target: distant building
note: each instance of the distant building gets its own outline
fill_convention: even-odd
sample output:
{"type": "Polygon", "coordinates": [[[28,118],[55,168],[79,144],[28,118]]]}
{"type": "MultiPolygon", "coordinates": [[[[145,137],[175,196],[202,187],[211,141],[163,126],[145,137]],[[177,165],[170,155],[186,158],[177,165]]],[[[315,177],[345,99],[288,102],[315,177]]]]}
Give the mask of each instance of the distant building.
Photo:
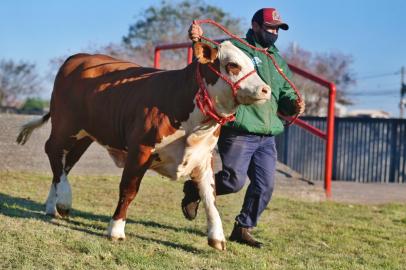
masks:
{"type": "Polygon", "coordinates": [[[0,106],[0,113],[13,114],[14,114],[18,113],[18,109],[16,107],[10,106],[0,106]]]}
{"type": "Polygon", "coordinates": [[[365,109],[360,109],[358,110],[353,110],[349,112],[345,113],[345,115],[341,115],[341,116],[348,117],[357,117],[376,118],[389,118],[391,117],[390,113],[381,110],[365,109]]]}

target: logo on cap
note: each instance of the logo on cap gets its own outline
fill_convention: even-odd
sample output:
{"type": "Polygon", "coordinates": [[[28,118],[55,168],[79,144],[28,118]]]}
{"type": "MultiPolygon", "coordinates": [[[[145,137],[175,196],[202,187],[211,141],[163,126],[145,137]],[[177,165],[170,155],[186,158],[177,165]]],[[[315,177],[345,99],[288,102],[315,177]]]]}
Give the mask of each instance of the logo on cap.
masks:
{"type": "Polygon", "coordinates": [[[272,13],[272,16],[273,20],[281,21],[281,19],[279,14],[275,9],[272,13]]]}

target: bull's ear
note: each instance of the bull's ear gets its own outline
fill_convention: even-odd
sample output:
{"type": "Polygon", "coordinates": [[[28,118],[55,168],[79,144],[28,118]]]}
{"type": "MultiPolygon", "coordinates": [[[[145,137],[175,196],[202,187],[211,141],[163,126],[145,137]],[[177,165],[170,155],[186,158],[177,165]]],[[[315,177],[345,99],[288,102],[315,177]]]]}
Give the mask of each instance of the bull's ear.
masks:
{"type": "Polygon", "coordinates": [[[218,53],[218,49],[212,47],[205,43],[200,42],[196,42],[194,45],[194,53],[195,57],[199,60],[197,61],[202,64],[213,63],[214,61],[217,57],[218,53]]]}

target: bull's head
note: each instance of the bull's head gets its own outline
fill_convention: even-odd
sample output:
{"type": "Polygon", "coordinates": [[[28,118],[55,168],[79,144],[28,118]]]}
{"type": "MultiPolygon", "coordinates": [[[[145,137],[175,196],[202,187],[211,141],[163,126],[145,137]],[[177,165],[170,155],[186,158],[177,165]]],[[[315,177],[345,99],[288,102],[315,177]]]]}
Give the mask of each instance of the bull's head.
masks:
{"type": "Polygon", "coordinates": [[[254,64],[248,56],[229,41],[224,41],[216,49],[204,43],[195,43],[194,48],[195,56],[200,64],[202,64],[202,69],[203,77],[217,113],[221,116],[226,116],[235,113],[238,104],[258,104],[270,99],[271,93],[271,89],[258,75],[255,71],[254,64]]]}

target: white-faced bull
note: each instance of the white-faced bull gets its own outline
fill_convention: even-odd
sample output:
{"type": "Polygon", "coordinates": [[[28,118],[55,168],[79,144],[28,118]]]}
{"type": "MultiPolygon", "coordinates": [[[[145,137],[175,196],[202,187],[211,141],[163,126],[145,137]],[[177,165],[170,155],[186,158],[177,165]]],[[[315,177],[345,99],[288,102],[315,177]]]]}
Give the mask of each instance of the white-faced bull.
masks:
{"type": "Polygon", "coordinates": [[[108,228],[108,236],[114,239],[125,239],[124,229],[128,206],[137,194],[141,181],[148,168],[174,180],[182,176],[190,176],[197,184],[207,216],[209,245],[217,249],[225,250],[225,241],[221,220],[215,204],[213,169],[211,165],[212,153],[218,139],[220,123],[234,114],[239,104],[261,103],[270,98],[271,90],[254,71],[254,66],[250,59],[229,41],[225,41],[216,49],[202,43],[196,43],[194,49],[197,60],[182,70],[165,71],[141,67],[132,63],[115,59],[104,55],[79,54],[69,57],[61,67],[56,77],[50,105],[50,112],[39,119],[23,126],[17,140],[21,144],[25,143],[33,130],[51,118],[52,130],[45,147],[53,173],[53,177],[46,205],[46,214],[64,216],[68,215],[72,202],[72,192],[67,176],[72,168],[92,142],[96,141],[107,149],[117,166],[124,168],[121,180],[118,204],[108,228]],[[209,104],[202,104],[205,93],[209,104]]]}

